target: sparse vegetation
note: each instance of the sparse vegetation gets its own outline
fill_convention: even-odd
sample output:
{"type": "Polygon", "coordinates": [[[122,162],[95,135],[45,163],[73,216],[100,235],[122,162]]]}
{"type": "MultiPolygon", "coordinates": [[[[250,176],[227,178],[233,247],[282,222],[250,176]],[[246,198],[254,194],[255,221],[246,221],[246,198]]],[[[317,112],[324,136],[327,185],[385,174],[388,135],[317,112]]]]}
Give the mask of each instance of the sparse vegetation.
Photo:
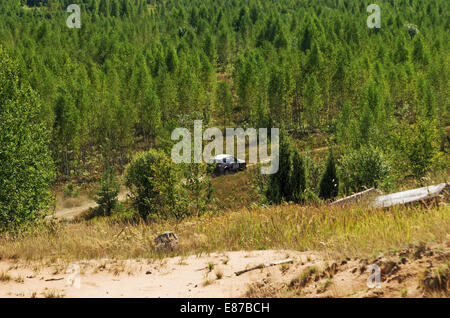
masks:
{"type": "Polygon", "coordinates": [[[9,272],[1,271],[0,272],[0,282],[8,282],[13,278],[7,273],[9,272]]]}
{"type": "Polygon", "coordinates": [[[14,280],[16,283],[24,283],[24,278],[20,275],[19,275],[15,277],[14,280]]]}
{"type": "Polygon", "coordinates": [[[53,289],[50,289],[43,292],[42,295],[45,298],[64,298],[65,295],[61,292],[57,290],[53,289]]]}
{"type": "Polygon", "coordinates": [[[289,287],[290,288],[304,287],[310,281],[311,277],[319,271],[319,269],[318,268],[313,266],[314,267],[309,267],[302,272],[299,276],[291,280],[289,287]]]}
{"type": "Polygon", "coordinates": [[[284,274],[289,270],[291,265],[286,263],[284,264],[282,264],[280,268],[281,273],[284,274]]]}
{"type": "Polygon", "coordinates": [[[322,283],[320,287],[319,287],[317,291],[318,293],[322,293],[326,291],[328,287],[332,284],[332,280],[331,278],[327,278],[323,284],[322,283]]]}
{"type": "Polygon", "coordinates": [[[213,282],[214,281],[208,278],[205,278],[202,283],[202,286],[205,287],[212,284],[213,282]]]}
{"type": "Polygon", "coordinates": [[[450,290],[450,261],[448,258],[445,263],[436,268],[431,271],[428,270],[424,271],[422,276],[420,279],[420,284],[428,293],[432,294],[441,293],[445,293],[450,290]]]}

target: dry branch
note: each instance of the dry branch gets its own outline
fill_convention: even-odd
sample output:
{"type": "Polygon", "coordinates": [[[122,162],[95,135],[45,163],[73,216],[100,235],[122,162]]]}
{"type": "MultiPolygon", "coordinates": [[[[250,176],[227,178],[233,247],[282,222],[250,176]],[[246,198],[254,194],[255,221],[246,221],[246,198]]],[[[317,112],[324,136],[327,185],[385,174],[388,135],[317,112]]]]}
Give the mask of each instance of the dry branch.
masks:
{"type": "Polygon", "coordinates": [[[291,259],[285,259],[287,260],[282,260],[280,261],[263,264],[247,269],[235,272],[236,276],[238,276],[244,273],[254,270],[258,269],[262,269],[268,267],[279,265],[287,263],[293,263],[293,260],[291,259]]]}

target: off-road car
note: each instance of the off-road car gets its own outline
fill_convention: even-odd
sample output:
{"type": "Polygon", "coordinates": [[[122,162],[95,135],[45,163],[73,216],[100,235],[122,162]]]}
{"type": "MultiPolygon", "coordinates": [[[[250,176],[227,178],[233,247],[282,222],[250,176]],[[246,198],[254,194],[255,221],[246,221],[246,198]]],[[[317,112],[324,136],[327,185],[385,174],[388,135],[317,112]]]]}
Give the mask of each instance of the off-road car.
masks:
{"type": "Polygon", "coordinates": [[[246,164],[244,160],[238,159],[235,157],[231,155],[225,154],[220,154],[211,159],[210,163],[214,165],[213,173],[216,175],[226,174],[225,175],[233,173],[247,169],[246,168],[246,164]]]}

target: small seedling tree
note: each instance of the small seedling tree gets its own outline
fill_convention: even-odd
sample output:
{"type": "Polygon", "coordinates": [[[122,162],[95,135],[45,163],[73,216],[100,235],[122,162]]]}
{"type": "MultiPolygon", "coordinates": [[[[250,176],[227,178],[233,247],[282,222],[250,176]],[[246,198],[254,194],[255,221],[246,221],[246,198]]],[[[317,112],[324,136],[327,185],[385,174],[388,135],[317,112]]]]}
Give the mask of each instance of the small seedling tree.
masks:
{"type": "Polygon", "coordinates": [[[95,199],[96,203],[100,206],[98,208],[101,215],[106,216],[110,216],[117,205],[118,202],[119,186],[115,179],[115,175],[113,169],[109,168],[103,174],[100,183],[100,188],[95,199]]]}

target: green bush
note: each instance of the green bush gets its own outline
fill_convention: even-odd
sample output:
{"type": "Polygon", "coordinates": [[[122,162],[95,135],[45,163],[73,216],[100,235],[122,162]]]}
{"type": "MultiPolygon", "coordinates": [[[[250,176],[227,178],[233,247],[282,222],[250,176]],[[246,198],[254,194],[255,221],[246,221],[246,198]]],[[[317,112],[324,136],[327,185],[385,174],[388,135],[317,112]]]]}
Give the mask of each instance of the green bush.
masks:
{"type": "Polygon", "coordinates": [[[315,193],[316,193],[316,198],[319,192],[318,190],[325,166],[324,160],[318,160],[310,154],[304,155],[304,157],[307,174],[306,175],[306,188],[315,193]]]}
{"type": "Polygon", "coordinates": [[[341,179],[346,193],[361,191],[368,188],[377,187],[389,177],[391,169],[388,161],[383,154],[382,151],[377,148],[370,146],[363,146],[356,150],[352,150],[346,154],[344,156],[341,161],[341,179]]]}
{"type": "Polygon", "coordinates": [[[131,197],[135,208],[143,219],[146,219],[148,215],[155,214],[157,213],[157,206],[153,203],[159,194],[157,187],[153,179],[154,167],[156,165],[165,158],[164,154],[155,150],[150,150],[150,151],[137,154],[128,165],[126,168],[125,179],[125,185],[129,188],[131,197]]]}
{"type": "Polygon", "coordinates": [[[152,149],[146,152],[140,153],[136,155],[126,168],[125,183],[130,190],[132,200],[135,207],[141,217],[146,220],[158,217],[172,217],[181,218],[189,214],[186,204],[187,198],[182,180],[182,172],[180,166],[172,162],[163,152],[152,149]]]}
{"type": "Polygon", "coordinates": [[[102,176],[100,188],[95,199],[96,203],[100,206],[98,208],[101,215],[106,216],[110,216],[113,210],[114,210],[118,203],[119,185],[115,180],[115,175],[112,169],[107,169],[102,176]]]}
{"type": "Polygon", "coordinates": [[[50,186],[54,178],[54,167],[49,150],[49,135],[44,125],[40,119],[40,105],[35,94],[27,84],[21,80],[16,65],[0,48],[0,230],[13,229],[22,224],[33,221],[44,214],[40,212],[47,209],[51,199],[50,186]]]}
{"type": "Polygon", "coordinates": [[[114,210],[114,214],[111,217],[111,219],[119,222],[126,223],[133,223],[139,220],[139,216],[137,215],[138,213],[133,209],[127,209],[123,203],[120,202],[119,201],[114,210]]]}
{"type": "Polygon", "coordinates": [[[183,170],[184,174],[185,182],[183,182],[185,190],[189,193],[193,200],[189,200],[189,210],[198,216],[206,211],[207,205],[212,201],[213,197],[213,190],[211,180],[209,175],[212,173],[213,167],[208,165],[204,163],[192,163],[186,165],[183,170]]]}
{"type": "Polygon", "coordinates": [[[412,174],[421,184],[423,179],[427,174],[427,173],[441,166],[442,170],[445,166],[443,156],[439,150],[440,146],[440,135],[435,121],[420,117],[419,116],[417,123],[410,128],[409,138],[405,138],[405,151],[404,151],[408,158],[409,167],[412,174]]]}

